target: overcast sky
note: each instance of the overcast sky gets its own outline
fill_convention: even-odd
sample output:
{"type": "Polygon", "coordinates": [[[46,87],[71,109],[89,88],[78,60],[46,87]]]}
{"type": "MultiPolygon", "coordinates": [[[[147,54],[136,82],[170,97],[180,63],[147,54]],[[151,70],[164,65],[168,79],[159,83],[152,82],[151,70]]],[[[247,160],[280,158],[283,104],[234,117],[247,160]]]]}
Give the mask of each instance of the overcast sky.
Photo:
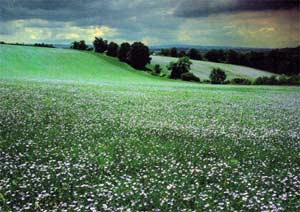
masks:
{"type": "Polygon", "coordinates": [[[37,42],[60,43],[69,43],[74,40],[85,40],[90,44],[95,36],[99,36],[118,42],[129,41],[127,42],[142,41],[149,45],[178,44],[211,45],[257,47],[283,47],[300,45],[300,17],[299,0],[0,0],[0,41],[33,43],[37,42]]]}

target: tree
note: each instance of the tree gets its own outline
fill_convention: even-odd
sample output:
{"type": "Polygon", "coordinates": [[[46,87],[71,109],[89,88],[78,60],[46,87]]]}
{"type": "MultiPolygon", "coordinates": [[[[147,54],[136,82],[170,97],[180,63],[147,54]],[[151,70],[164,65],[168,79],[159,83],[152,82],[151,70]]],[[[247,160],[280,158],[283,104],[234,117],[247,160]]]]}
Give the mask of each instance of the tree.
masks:
{"type": "Polygon", "coordinates": [[[179,58],[187,56],[185,51],[181,50],[178,54],[178,56],[179,58]]]}
{"type": "Polygon", "coordinates": [[[151,59],[150,55],[149,48],[142,43],[140,42],[137,42],[133,43],[129,52],[128,60],[130,65],[136,69],[140,69],[141,70],[145,69],[146,64],[150,63],[151,59]]]}
{"type": "Polygon", "coordinates": [[[211,50],[205,54],[205,58],[209,61],[214,62],[224,62],[225,60],[225,54],[223,50],[211,50]]]}
{"type": "Polygon", "coordinates": [[[78,49],[78,43],[79,42],[75,41],[73,43],[72,41],[70,48],[73,49],[78,49]]]}
{"type": "Polygon", "coordinates": [[[161,49],[159,55],[166,56],[170,56],[170,49],[161,49]]]}
{"type": "Polygon", "coordinates": [[[126,42],[124,43],[122,43],[120,47],[118,52],[118,56],[119,60],[123,62],[127,62],[128,60],[128,56],[130,49],[130,44],[126,42]]]}
{"type": "Polygon", "coordinates": [[[193,48],[191,49],[190,49],[188,53],[188,57],[193,60],[202,60],[202,56],[198,50],[194,48],[193,48]]]}
{"type": "Polygon", "coordinates": [[[173,57],[178,57],[177,48],[172,48],[170,51],[170,56],[173,57]]]}
{"type": "Polygon", "coordinates": [[[107,48],[107,53],[105,53],[109,56],[113,57],[117,57],[118,52],[118,48],[119,48],[118,44],[114,42],[110,42],[107,48]]]}
{"type": "Polygon", "coordinates": [[[100,38],[95,37],[95,39],[93,43],[95,50],[95,52],[103,53],[104,52],[107,50],[108,45],[107,42],[108,44],[107,40],[102,40],[104,39],[100,38]]]}
{"type": "Polygon", "coordinates": [[[75,41],[71,44],[71,48],[73,49],[82,50],[87,50],[88,48],[88,46],[86,45],[84,40],[82,40],[78,42],[76,41],[75,41]]]}
{"type": "Polygon", "coordinates": [[[171,62],[169,65],[168,69],[172,71],[171,72],[170,78],[175,79],[179,79],[183,73],[186,73],[190,71],[191,66],[192,62],[190,61],[188,57],[181,57],[183,58],[179,58],[177,62],[171,62]]]}
{"type": "Polygon", "coordinates": [[[236,51],[232,50],[229,50],[227,53],[227,63],[232,64],[238,64],[239,62],[239,55],[236,51]]]}
{"type": "Polygon", "coordinates": [[[210,76],[211,83],[214,84],[220,84],[224,83],[225,79],[226,81],[227,76],[225,72],[219,68],[214,68],[211,72],[209,78],[210,76]]]}

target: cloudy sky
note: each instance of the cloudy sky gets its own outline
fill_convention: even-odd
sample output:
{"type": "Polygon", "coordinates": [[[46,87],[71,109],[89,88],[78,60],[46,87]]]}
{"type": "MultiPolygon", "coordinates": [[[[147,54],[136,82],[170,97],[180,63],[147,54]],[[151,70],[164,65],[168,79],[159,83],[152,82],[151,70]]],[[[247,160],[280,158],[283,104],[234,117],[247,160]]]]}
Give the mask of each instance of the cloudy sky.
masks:
{"type": "Polygon", "coordinates": [[[300,45],[300,15],[299,0],[0,0],[0,41],[33,43],[37,42],[60,43],[69,43],[74,40],[85,40],[90,44],[95,36],[99,36],[118,42],[126,41],[131,42],[139,40],[151,45],[176,44],[211,45],[257,47],[283,47],[300,45]]]}

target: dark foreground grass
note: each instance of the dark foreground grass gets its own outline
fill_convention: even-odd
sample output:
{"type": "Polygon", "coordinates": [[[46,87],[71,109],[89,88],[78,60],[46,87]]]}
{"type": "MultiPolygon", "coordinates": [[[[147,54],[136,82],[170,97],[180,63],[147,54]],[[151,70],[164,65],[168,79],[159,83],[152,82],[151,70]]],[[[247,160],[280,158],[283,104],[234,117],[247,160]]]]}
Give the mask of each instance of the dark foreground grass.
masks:
{"type": "Polygon", "coordinates": [[[300,211],[300,125],[300,95],[299,88],[275,87],[247,87],[197,86],[184,84],[171,86],[113,85],[85,86],[41,83],[9,82],[1,81],[0,89],[0,211],[7,211],[188,211],[300,211]]]}

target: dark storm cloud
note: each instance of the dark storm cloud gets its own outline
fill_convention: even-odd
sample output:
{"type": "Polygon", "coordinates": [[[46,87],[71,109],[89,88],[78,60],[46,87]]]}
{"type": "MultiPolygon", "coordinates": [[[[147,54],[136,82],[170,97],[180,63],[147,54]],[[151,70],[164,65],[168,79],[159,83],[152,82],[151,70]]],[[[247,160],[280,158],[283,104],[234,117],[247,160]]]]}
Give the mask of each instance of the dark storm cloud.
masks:
{"type": "Polygon", "coordinates": [[[100,20],[102,25],[105,22],[122,22],[124,19],[134,15],[141,16],[145,15],[145,11],[155,14],[155,10],[159,10],[162,8],[167,8],[172,5],[175,0],[166,0],[159,3],[152,1],[130,0],[131,1],[125,0],[1,0],[0,9],[0,20],[5,21],[21,19],[40,19],[58,21],[71,21],[83,25],[99,24],[100,20]]]}
{"type": "MultiPolygon", "coordinates": [[[[1,0],[0,9],[0,19],[3,21],[22,19],[30,19],[34,18],[39,19],[61,21],[66,21],[94,15],[95,9],[89,12],[89,6],[98,1],[96,0],[36,0],[1,0]]],[[[108,0],[103,0],[99,1],[104,3],[108,0]]]]}
{"type": "Polygon", "coordinates": [[[181,2],[176,9],[174,15],[181,17],[200,17],[207,16],[212,14],[225,13],[229,13],[247,11],[253,11],[276,10],[283,10],[292,9],[296,8],[299,9],[299,0],[187,0],[181,2]]]}

